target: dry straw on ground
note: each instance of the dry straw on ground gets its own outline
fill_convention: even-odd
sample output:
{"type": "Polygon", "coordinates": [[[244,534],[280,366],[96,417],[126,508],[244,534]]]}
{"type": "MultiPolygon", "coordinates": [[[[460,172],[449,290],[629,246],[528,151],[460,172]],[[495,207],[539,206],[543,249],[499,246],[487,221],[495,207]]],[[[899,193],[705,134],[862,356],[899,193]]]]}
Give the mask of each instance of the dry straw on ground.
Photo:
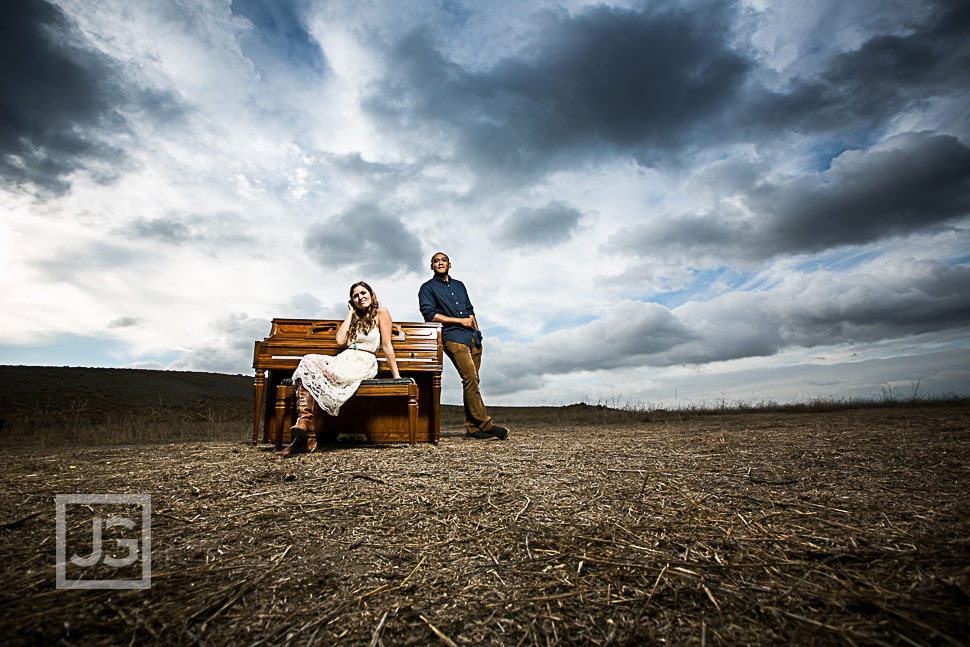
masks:
{"type": "Polygon", "coordinates": [[[0,501],[0,633],[7,644],[25,644],[372,645],[527,645],[750,644],[967,645],[970,629],[970,407],[956,406],[877,408],[814,413],[755,413],[609,422],[606,413],[574,409],[501,412],[514,431],[508,442],[465,440],[452,410],[438,446],[329,445],[320,453],[284,460],[246,442],[246,424],[237,424],[239,440],[74,447],[5,441],[0,501]],[[152,494],[152,586],[150,591],[63,591],[54,589],[54,494],[88,492],[152,494]]]}

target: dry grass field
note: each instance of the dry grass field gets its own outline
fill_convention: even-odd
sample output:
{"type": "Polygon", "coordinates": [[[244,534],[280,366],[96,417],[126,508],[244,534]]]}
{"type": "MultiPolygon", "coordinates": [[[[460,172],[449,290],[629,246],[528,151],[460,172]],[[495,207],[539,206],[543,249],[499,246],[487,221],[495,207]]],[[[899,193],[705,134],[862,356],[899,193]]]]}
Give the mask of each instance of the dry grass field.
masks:
{"type": "MultiPolygon", "coordinates": [[[[249,442],[249,378],[131,371],[90,373],[69,388],[77,374],[67,370],[0,367],[3,469],[0,496],[0,638],[4,644],[123,645],[143,644],[200,645],[709,645],[730,644],[967,645],[970,634],[970,408],[966,401],[743,412],[627,412],[583,406],[493,410],[514,432],[507,442],[465,440],[457,408],[447,408],[440,444],[415,446],[339,443],[286,461],[249,442]],[[55,494],[151,494],[151,590],[59,590],[55,588],[55,494]],[[110,385],[116,399],[101,400],[98,380],[110,385]]],[[[130,510],[75,506],[67,518],[68,545],[91,548],[92,517],[130,510]]],[[[68,576],[115,578],[129,567],[113,569],[102,563],[68,576]]],[[[108,528],[104,550],[123,556],[108,528]]]]}

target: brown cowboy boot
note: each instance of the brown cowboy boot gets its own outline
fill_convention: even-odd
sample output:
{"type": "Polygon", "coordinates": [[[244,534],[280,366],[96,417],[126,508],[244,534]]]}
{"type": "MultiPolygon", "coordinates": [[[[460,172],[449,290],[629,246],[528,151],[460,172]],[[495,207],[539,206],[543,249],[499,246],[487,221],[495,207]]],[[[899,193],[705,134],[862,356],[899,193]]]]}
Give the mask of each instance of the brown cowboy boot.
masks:
{"type": "Polygon", "coordinates": [[[299,383],[297,389],[297,410],[298,416],[296,422],[290,429],[293,440],[285,449],[276,453],[282,456],[288,456],[300,453],[315,451],[317,446],[313,415],[315,403],[310,393],[299,383]]]}
{"type": "Polygon", "coordinates": [[[291,434],[303,436],[314,434],[313,406],[314,402],[312,396],[301,384],[297,384],[297,400],[296,405],[298,417],[294,424],[290,427],[291,434]]]}

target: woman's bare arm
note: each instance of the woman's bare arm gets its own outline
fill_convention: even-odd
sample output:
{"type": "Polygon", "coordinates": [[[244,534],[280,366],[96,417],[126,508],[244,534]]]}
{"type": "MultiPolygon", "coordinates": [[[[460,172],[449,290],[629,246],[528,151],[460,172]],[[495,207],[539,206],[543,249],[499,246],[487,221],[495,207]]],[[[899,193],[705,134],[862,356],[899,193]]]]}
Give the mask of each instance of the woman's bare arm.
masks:
{"type": "Polygon", "coordinates": [[[345,319],[338,328],[335,335],[335,340],[338,345],[345,346],[347,345],[349,340],[347,338],[351,321],[353,314],[353,310],[351,306],[348,306],[349,311],[345,319]]]}
{"type": "Polygon", "coordinates": [[[380,330],[381,341],[381,345],[388,363],[393,378],[400,378],[395,356],[391,341],[392,329],[392,320],[388,310],[382,307],[378,309],[377,317],[380,330]]]}

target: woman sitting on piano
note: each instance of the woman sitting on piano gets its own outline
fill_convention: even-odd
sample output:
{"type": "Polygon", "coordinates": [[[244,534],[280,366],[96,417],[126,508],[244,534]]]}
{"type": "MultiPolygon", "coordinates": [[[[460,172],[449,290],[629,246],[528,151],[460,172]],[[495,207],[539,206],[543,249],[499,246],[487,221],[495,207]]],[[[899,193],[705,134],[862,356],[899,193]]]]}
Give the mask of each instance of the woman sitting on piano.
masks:
{"type": "Polygon", "coordinates": [[[372,289],[364,282],[357,282],[350,289],[349,313],[336,332],[336,343],[348,346],[336,356],[310,354],[303,357],[292,377],[297,389],[297,402],[298,418],[290,430],[293,437],[292,444],[276,454],[285,456],[314,451],[317,447],[315,420],[321,410],[333,416],[338,415],[340,406],[355,393],[361,381],[375,377],[378,368],[375,353],[378,347],[382,348],[393,377],[400,378],[391,340],[392,320],[388,310],[380,306],[372,289]]]}

